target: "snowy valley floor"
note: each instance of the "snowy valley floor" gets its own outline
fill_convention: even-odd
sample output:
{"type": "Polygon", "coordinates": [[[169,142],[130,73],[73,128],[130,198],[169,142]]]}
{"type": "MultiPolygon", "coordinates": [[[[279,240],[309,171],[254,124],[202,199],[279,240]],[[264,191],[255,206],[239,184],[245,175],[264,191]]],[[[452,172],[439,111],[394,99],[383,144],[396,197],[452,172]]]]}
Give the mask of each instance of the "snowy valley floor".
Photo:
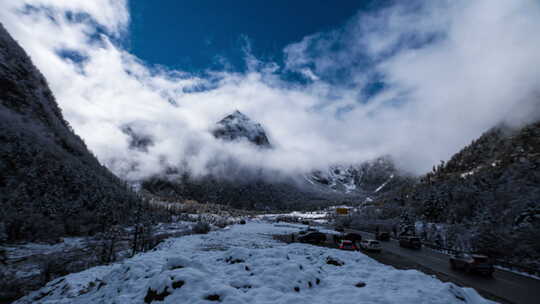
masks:
{"type": "Polygon", "coordinates": [[[206,235],[193,235],[177,238],[168,239],[152,252],[141,254],[110,266],[100,266],[53,280],[43,288],[14,303],[115,303],[119,304],[136,303],[241,303],[334,303],[338,304],[355,303],[494,303],[483,298],[472,289],[459,287],[451,283],[444,283],[432,277],[415,270],[399,270],[379,263],[364,254],[302,244],[284,244],[272,239],[272,235],[297,232],[302,225],[288,225],[259,222],[250,222],[246,225],[236,225],[227,229],[212,232],[206,235]],[[335,262],[329,264],[329,259],[335,262]]]}

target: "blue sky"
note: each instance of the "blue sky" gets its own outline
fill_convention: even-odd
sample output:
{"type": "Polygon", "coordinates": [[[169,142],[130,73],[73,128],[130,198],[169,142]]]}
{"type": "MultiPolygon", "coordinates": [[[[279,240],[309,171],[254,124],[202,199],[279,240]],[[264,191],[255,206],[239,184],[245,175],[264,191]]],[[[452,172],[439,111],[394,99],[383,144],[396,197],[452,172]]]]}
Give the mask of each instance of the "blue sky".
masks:
{"type": "Polygon", "coordinates": [[[214,0],[180,1],[172,0],[150,1],[134,0],[129,2],[131,17],[127,47],[135,55],[151,64],[157,64],[192,72],[198,72],[208,69],[222,69],[225,60],[228,68],[238,71],[245,70],[243,49],[246,45],[246,37],[250,44],[253,55],[261,60],[283,63],[283,48],[289,44],[299,41],[305,36],[342,27],[345,23],[359,11],[368,11],[376,9],[388,1],[355,0],[327,1],[323,0],[299,0],[251,1],[247,0],[229,1],[214,0]]]}
{"type": "Polygon", "coordinates": [[[423,173],[442,160],[446,160],[485,131],[501,122],[519,125],[540,117],[539,81],[540,77],[540,4],[539,0],[499,1],[486,0],[328,1],[159,0],[19,0],[0,2],[0,21],[31,57],[34,63],[45,76],[67,120],[101,161],[119,176],[132,181],[162,172],[168,168],[180,166],[196,175],[219,172],[223,163],[235,158],[245,165],[283,173],[307,172],[337,164],[361,163],[385,155],[391,155],[400,167],[414,173],[423,173]],[[263,125],[275,149],[260,152],[247,144],[218,142],[209,132],[218,120],[237,109],[263,125]],[[129,149],[129,137],[122,131],[127,125],[138,134],[153,138],[155,144],[145,152],[129,149]],[[243,52],[248,44],[252,52],[243,52]]]}

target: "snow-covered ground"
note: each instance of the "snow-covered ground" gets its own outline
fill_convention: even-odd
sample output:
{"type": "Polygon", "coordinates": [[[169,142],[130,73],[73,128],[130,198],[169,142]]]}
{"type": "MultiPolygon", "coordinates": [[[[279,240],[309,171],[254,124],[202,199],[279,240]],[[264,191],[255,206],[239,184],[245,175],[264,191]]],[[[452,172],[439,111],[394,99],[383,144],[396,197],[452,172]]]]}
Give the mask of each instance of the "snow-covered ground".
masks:
{"type": "Polygon", "coordinates": [[[308,221],[315,225],[322,225],[328,223],[328,212],[324,211],[310,212],[304,212],[294,211],[289,213],[273,214],[263,214],[256,217],[261,220],[274,221],[279,220],[280,217],[296,218],[298,220],[304,221],[308,221]]]}
{"type": "Polygon", "coordinates": [[[0,246],[0,248],[6,251],[7,256],[14,260],[23,259],[33,255],[42,254],[49,254],[57,252],[66,251],[70,250],[74,248],[82,248],[84,245],[84,238],[66,237],[61,242],[54,244],[27,243],[18,245],[0,246]]]}
{"type": "Polygon", "coordinates": [[[193,235],[166,240],[154,251],[142,254],[113,265],[96,267],[51,281],[47,286],[21,299],[15,303],[151,303],[210,303],[217,301],[224,303],[340,303],[493,303],[482,298],[472,289],[458,287],[450,283],[443,283],[435,278],[414,270],[398,270],[380,263],[358,252],[349,252],[303,244],[284,244],[272,239],[272,234],[286,234],[297,231],[305,226],[291,224],[283,225],[254,221],[244,225],[237,225],[227,229],[212,232],[206,235],[193,235]]]}
{"type": "Polygon", "coordinates": [[[494,267],[502,270],[514,273],[531,278],[538,280],[540,280],[540,276],[532,274],[514,269],[497,265],[494,266],[494,267]]]}
{"type": "Polygon", "coordinates": [[[328,217],[328,213],[327,211],[307,212],[293,211],[289,213],[264,214],[257,217],[261,218],[274,219],[275,219],[282,216],[290,217],[294,217],[309,220],[320,219],[324,219],[328,217]]]}

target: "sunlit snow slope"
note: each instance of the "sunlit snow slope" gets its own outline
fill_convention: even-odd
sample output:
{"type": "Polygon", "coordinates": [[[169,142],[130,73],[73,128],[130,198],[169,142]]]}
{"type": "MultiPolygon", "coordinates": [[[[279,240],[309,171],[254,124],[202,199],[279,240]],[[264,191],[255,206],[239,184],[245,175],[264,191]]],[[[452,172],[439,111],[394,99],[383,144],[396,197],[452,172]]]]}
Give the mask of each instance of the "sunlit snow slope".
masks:
{"type": "Polygon", "coordinates": [[[287,245],[273,240],[271,234],[298,232],[299,226],[283,225],[252,222],[245,225],[238,225],[229,229],[213,232],[207,235],[195,235],[167,240],[153,252],[142,254],[114,265],[97,267],[52,281],[44,288],[15,303],[208,303],[217,302],[225,303],[370,303],[492,303],[480,297],[473,289],[461,288],[413,270],[402,271],[379,263],[365,255],[357,252],[348,252],[302,244],[287,245]],[[337,266],[326,263],[329,257],[345,265],[337,266]]]}

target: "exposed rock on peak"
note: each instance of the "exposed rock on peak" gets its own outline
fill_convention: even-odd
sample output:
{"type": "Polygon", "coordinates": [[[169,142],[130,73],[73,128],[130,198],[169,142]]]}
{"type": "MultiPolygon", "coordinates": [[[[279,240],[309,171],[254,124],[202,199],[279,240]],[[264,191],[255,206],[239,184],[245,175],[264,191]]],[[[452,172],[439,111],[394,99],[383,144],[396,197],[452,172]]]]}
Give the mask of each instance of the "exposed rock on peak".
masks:
{"type": "Polygon", "coordinates": [[[217,138],[228,141],[235,141],[244,139],[260,147],[271,148],[271,145],[262,126],[258,123],[250,119],[249,117],[237,110],[218,122],[216,127],[211,133],[217,138]]]}
{"type": "Polygon", "coordinates": [[[136,125],[128,124],[121,127],[121,131],[128,136],[129,144],[129,148],[135,150],[142,152],[148,152],[148,148],[154,145],[154,140],[152,136],[141,131],[136,129],[136,125]]]}

